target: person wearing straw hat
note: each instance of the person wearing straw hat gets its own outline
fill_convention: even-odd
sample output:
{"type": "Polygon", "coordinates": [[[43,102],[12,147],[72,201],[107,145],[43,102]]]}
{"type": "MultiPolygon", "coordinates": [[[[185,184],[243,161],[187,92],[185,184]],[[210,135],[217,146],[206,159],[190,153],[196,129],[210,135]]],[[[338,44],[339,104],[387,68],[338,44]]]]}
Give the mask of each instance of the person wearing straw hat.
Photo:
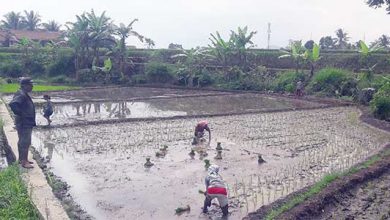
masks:
{"type": "Polygon", "coordinates": [[[32,129],[36,126],[35,115],[35,107],[33,102],[31,98],[28,93],[32,92],[33,86],[33,82],[30,77],[25,77],[20,79],[20,89],[14,94],[13,98],[9,104],[10,107],[15,116],[15,126],[17,131],[18,137],[18,142],[19,162],[23,168],[33,168],[33,162],[28,160],[28,154],[31,143],[32,129]]]}

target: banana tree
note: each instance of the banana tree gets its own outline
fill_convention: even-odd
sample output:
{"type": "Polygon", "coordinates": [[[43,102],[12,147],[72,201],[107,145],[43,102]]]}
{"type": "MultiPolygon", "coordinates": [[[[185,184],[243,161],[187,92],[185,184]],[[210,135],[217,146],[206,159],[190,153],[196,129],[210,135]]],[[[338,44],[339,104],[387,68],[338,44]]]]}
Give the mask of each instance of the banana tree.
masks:
{"type": "Polygon", "coordinates": [[[184,78],[185,82],[185,84],[192,88],[193,84],[193,79],[196,72],[200,72],[204,67],[202,64],[202,62],[203,64],[205,59],[213,57],[213,56],[209,54],[209,50],[208,48],[204,48],[196,47],[198,48],[193,48],[189,50],[182,50],[181,53],[171,56],[171,58],[184,58],[184,59],[183,63],[182,61],[183,67],[178,70],[185,74],[184,78]]]}
{"type": "Polygon", "coordinates": [[[295,69],[297,74],[300,68],[301,64],[301,63],[304,59],[305,55],[305,49],[302,45],[302,41],[295,41],[291,43],[291,49],[290,51],[284,50],[281,51],[286,54],[279,56],[279,58],[292,58],[294,61],[296,65],[295,69]]]}
{"type": "Polygon", "coordinates": [[[375,64],[371,66],[368,64],[368,60],[372,53],[373,53],[379,50],[381,48],[375,45],[374,46],[369,48],[365,42],[361,40],[359,41],[360,47],[359,52],[361,56],[360,59],[361,64],[367,68],[363,69],[364,73],[365,71],[365,77],[369,80],[373,79],[372,78],[372,74],[375,67],[378,63],[375,64]]]}
{"type": "Polygon", "coordinates": [[[304,59],[309,63],[311,67],[310,74],[310,79],[312,78],[314,74],[315,66],[318,61],[321,57],[320,56],[320,48],[318,44],[314,43],[312,49],[307,49],[304,54],[304,59]]]}
{"type": "Polygon", "coordinates": [[[253,36],[257,33],[256,31],[252,31],[248,33],[248,27],[246,26],[243,28],[238,27],[238,28],[237,32],[233,31],[231,31],[230,40],[232,42],[234,51],[237,53],[239,60],[239,66],[243,67],[244,69],[246,68],[247,60],[247,53],[249,48],[254,46],[254,44],[252,41],[253,36]]]}
{"type": "Polygon", "coordinates": [[[216,34],[210,34],[212,38],[209,38],[211,42],[211,45],[209,45],[209,48],[212,54],[216,57],[217,60],[225,70],[228,65],[229,61],[229,57],[231,56],[233,48],[233,45],[231,41],[232,40],[226,41],[220,36],[219,32],[216,32],[216,34]]]}

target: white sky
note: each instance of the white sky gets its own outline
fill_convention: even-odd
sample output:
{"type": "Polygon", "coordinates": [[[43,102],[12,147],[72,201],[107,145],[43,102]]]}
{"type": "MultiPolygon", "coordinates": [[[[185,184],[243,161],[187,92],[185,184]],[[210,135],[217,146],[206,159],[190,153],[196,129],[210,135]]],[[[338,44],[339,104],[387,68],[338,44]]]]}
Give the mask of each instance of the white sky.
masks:
{"type": "MultiPolygon", "coordinates": [[[[306,41],[312,39],[317,42],[323,36],[335,36],[336,29],[342,28],[350,35],[352,43],[361,39],[369,42],[373,41],[383,34],[390,35],[390,15],[387,15],[384,9],[374,9],[367,6],[363,0],[247,0],[120,0],[99,1],[95,0],[15,0],[11,1],[2,1],[0,8],[0,17],[11,11],[21,12],[25,10],[36,10],[41,16],[43,21],[54,20],[62,24],[68,21],[75,21],[75,15],[93,9],[97,15],[106,10],[106,15],[113,19],[116,24],[123,23],[128,23],[136,17],[140,21],[133,25],[136,31],[156,41],[156,48],[167,48],[169,43],[176,43],[181,44],[186,48],[208,45],[210,33],[220,32],[226,38],[231,30],[236,30],[238,26],[248,25],[249,29],[258,31],[252,41],[260,48],[265,48],[267,44],[267,23],[271,22],[271,45],[280,46],[287,46],[289,39],[306,41]]],[[[131,44],[137,44],[134,37],[127,42],[131,44]]]]}

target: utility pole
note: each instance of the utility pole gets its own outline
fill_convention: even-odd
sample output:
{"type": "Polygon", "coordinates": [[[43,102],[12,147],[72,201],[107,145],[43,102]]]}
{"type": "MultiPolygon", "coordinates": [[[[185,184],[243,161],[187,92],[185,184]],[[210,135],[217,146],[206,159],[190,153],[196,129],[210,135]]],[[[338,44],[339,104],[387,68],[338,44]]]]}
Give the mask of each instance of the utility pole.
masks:
{"type": "Polygon", "coordinates": [[[270,43],[271,29],[271,23],[268,23],[268,31],[267,29],[268,36],[267,49],[270,49],[270,43]]]}

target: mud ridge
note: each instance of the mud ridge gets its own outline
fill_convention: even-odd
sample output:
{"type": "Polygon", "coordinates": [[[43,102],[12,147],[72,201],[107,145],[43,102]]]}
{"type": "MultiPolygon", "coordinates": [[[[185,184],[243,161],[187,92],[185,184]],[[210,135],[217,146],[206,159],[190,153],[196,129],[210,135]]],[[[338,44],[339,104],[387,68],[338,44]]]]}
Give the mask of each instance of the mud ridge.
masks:
{"type": "Polygon", "coordinates": [[[62,205],[67,213],[70,219],[81,220],[90,220],[95,219],[88,214],[82,209],[80,205],[76,203],[72,197],[69,192],[70,186],[59,177],[53,174],[48,167],[45,158],[41,157],[38,151],[34,147],[30,147],[34,159],[37,163],[37,164],[42,170],[45,176],[47,181],[51,187],[54,195],[60,200],[62,205]]]}

